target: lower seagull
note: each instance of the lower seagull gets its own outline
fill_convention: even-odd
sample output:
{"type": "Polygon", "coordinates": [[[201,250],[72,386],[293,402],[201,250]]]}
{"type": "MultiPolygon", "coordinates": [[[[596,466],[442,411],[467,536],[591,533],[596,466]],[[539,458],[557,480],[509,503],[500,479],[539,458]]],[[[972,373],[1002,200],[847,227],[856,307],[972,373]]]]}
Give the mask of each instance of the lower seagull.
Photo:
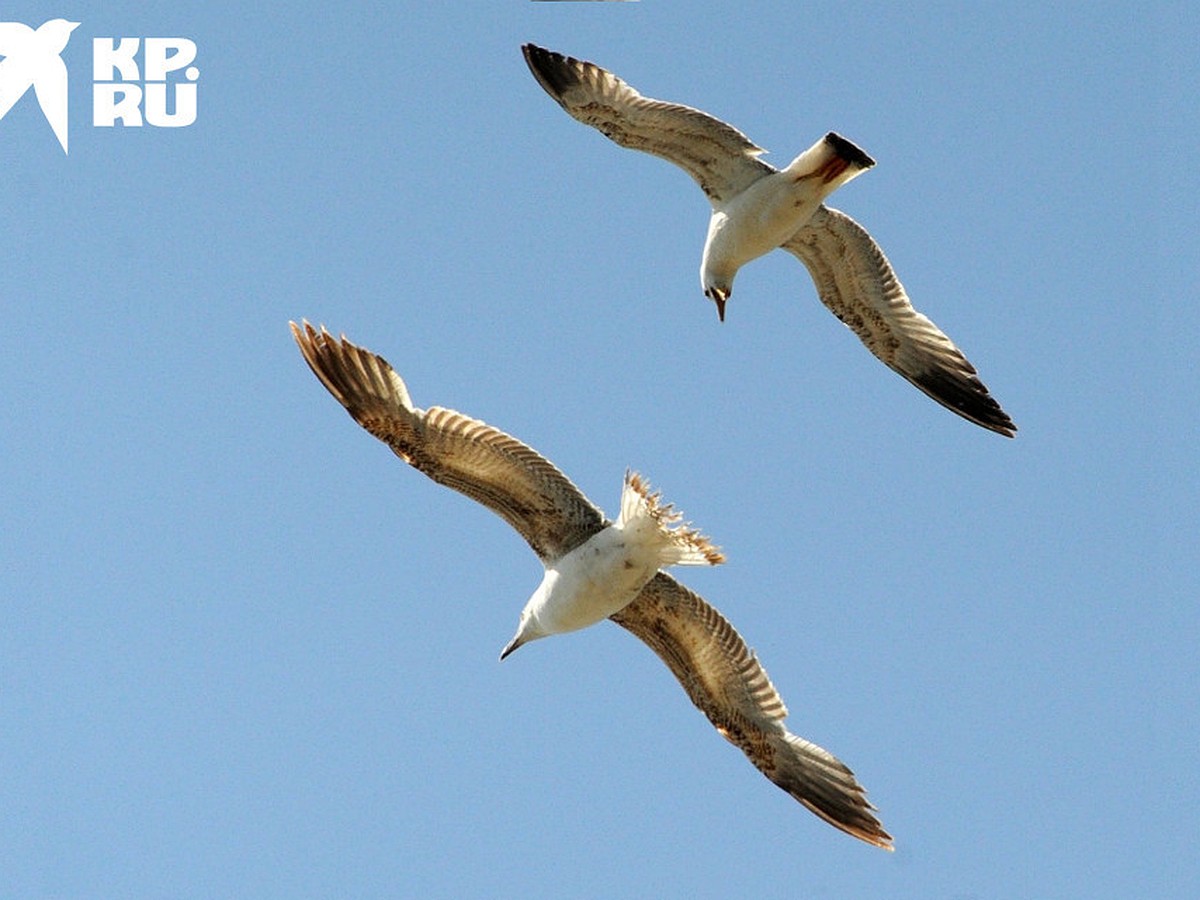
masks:
{"type": "Polygon", "coordinates": [[[754,653],[720,612],[660,569],[672,565],[714,565],[724,561],[723,555],[635,473],[626,472],[618,519],[612,523],[558,468],[527,445],[483,422],[446,408],[419,409],[413,405],[404,381],[382,357],[305,323],[290,327],[306,361],[320,381],[359,424],[426,476],[479,502],[498,514],[523,536],[545,566],[544,578],[522,611],[517,632],[501,653],[501,659],[531,640],[579,629],[608,618],[632,633],[656,652],[721,735],[738,747],[765,776],[829,824],[868,843],[891,850],[893,840],[882,827],[852,771],[826,750],[789,732],[783,723],[788,711],[754,653]]]}

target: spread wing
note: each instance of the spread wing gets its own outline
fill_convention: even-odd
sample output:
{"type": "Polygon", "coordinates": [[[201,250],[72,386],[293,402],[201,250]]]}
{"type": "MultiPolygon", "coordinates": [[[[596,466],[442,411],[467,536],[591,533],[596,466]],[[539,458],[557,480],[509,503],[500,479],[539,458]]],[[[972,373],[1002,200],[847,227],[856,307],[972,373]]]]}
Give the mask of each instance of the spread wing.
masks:
{"type": "Polygon", "coordinates": [[[1005,436],[1014,437],[1017,428],[977,376],[976,370],[958,348],[932,321],[915,310],[884,254],[871,235],[849,216],[823,205],[808,223],[782,246],[806,264],[823,303],[862,340],[875,356],[937,402],[970,421],[1005,436]]]}
{"type": "Polygon", "coordinates": [[[828,823],[868,843],[891,850],[891,838],[873,814],[862,787],[849,768],[825,750],[789,732],[783,723],[788,711],[756,657],[730,623],[712,606],[663,572],[650,581],[635,600],[610,618],[646,643],[672,671],[694,703],[726,739],[740,748],[765,776],[828,823]]]}
{"type": "Polygon", "coordinates": [[[644,97],[618,77],[594,64],[528,44],[522,47],[526,61],[539,83],[573,118],[595,128],[621,146],[653,154],[680,166],[695,180],[713,203],[725,201],[775,169],[756,157],[764,151],[735,128],[698,109],[644,97]]]}
{"type": "Polygon", "coordinates": [[[439,406],[424,410],[414,407],[402,379],[383,358],[357,346],[344,337],[337,341],[323,327],[319,333],[305,321],[302,328],[290,323],[295,340],[312,371],[360,425],[391,448],[399,457],[438,483],[471,497],[498,514],[523,536],[544,564],[560,557],[605,527],[605,517],[559,469],[524,443],[482,422],[439,406]]]}

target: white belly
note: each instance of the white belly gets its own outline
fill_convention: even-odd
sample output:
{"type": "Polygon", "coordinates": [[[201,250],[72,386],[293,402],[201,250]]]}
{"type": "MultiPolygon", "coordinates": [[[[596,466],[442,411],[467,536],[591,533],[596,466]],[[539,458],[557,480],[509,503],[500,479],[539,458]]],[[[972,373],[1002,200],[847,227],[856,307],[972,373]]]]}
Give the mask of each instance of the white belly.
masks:
{"type": "Polygon", "coordinates": [[[537,616],[542,627],[552,634],[581,629],[604,619],[623,608],[635,598],[642,588],[658,571],[658,558],[654,549],[614,526],[609,526],[563,557],[545,572],[542,586],[545,591],[537,616]]]}
{"type": "Polygon", "coordinates": [[[782,245],[812,217],[821,202],[821,193],[812,185],[803,181],[798,183],[782,171],[764,177],[728,202],[714,209],[710,222],[702,264],[702,281],[705,285],[729,283],[740,267],[782,245]]]}

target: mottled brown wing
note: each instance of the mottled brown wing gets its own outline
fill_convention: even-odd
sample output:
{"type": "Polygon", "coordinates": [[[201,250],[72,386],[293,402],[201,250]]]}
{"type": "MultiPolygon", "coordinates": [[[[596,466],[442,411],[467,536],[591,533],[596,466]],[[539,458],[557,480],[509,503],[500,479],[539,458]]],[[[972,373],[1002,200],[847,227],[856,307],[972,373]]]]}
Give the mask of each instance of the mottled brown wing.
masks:
{"type": "Polygon", "coordinates": [[[603,528],[605,517],[557,467],[522,442],[478,420],[444,408],[419,409],[413,406],[404,382],[384,359],[342,338],[338,341],[323,328],[319,333],[305,321],[302,329],[292,322],[290,327],[307,363],[326,388],[362,427],[392,448],[399,457],[435,481],[472,498],[497,513],[525,538],[544,564],[557,559],[603,528]]]}
{"type": "Polygon", "coordinates": [[[891,851],[891,838],[873,814],[862,787],[849,768],[825,750],[789,732],[783,723],[788,711],[760,663],[731,624],[718,611],[665,573],[658,573],[634,601],[610,618],[646,643],[672,671],[694,703],[725,738],[738,747],[765,776],[828,823],[864,841],[891,851]]]}
{"type": "Polygon", "coordinates": [[[724,202],[775,169],[756,157],[764,151],[735,128],[698,109],[644,97],[615,75],[592,63],[528,44],[522,47],[527,64],[540,84],[573,118],[595,128],[621,146],[659,156],[686,170],[713,203],[724,202]]]}
{"type": "Polygon", "coordinates": [[[1017,427],[992,396],[960,349],[928,318],[915,310],[887,258],[868,232],[849,216],[823,205],[808,223],[782,246],[806,264],[823,303],[862,340],[875,356],[937,402],[966,419],[1005,436],[1014,437],[1017,427]]]}

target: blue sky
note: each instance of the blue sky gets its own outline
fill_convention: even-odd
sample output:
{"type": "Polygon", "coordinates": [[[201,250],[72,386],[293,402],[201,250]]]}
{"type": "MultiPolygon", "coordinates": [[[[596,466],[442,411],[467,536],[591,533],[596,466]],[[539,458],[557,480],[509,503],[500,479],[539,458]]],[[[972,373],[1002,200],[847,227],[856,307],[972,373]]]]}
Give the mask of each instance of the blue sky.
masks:
{"type": "Polygon", "coordinates": [[[70,156],[65,156],[30,94],[0,122],[0,307],[6,332],[0,431],[0,890],[13,896],[1066,897],[1189,896],[1198,879],[1196,358],[1197,14],[1186,5],[820,5],[787,14],[767,3],[509,3],[409,5],[15,4],[0,17],[34,26],[59,15],[81,22],[63,56],[70,73],[70,156]],[[728,553],[726,566],[680,574],[739,627],[790,707],[790,729],[828,748],[855,769],[897,844],[888,855],[829,828],[764,779],[706,723],[653,653],[609,622],[496,659],[542,569],[521,539],[492,514],[407,468],[343,414],[305,367],[286,325],[304,316],[383,354],[406,379],[417,405],[448,405],[497,425],[544,452],[611,513],[627,465],[640,470],[728,553]],[[747,266],[721,326],[696,277],[709,206],[687,176],[660,160],[623,150],[566,116],[531,79],[518,47],[528,40],[604,64],[646,94],[696,105],[735,124],[783,163],[831,129],[861,145],[879,164],[830,199],[879,239],[916,304],[960,345],[1021,430],[1011,442],[951,415],[878,364],[819,303],[805,270],[781,252],[747,266]],[[198,118],[186,129],[92,127],[91,39],[110,36],[185,36],[198,45],[198,118]]]}

